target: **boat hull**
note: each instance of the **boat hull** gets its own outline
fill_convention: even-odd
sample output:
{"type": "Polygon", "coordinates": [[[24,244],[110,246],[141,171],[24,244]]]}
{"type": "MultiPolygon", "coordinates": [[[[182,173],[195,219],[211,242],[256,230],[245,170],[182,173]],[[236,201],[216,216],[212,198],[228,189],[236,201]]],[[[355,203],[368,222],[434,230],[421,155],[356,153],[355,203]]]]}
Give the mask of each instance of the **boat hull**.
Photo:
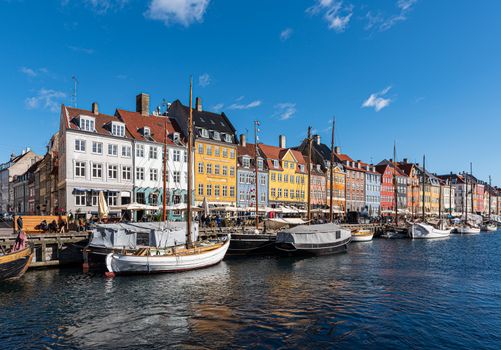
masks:
{"type": "Polygon", "coordinates": [[[457,233],[462,234],[479,234],[480,232],[480,228],[470,227],[460,227],[457,229],[457,233]]]}
{"type": "Polygon", "coordinates": [[[6,280],[19,278],[25,273],[29,266],[31,262],[33,257],[33,253],[31,247],[28,247],[23,250],[5,255],[0,257],[0,280],[6,280]]]}
{"type": "Polygon", "coordinates": [[[230,245],[230,240],[226,240],[220,247],[204,252],[188,255],[148,256],[126,255],[117,253],[111,253],[106,256],[106,265],[108,272],[118,274],[139,274],[162,273],[169,273],[180,272],[204,268],[217,264],[222,261],[230,245]]]}
{"type": "Polygon", "coordinates": [[[286,243],[284,242],[276,243],[275,248],[279,250],[280,252],[289,255],[308,256],[316,256],[343,253],[347,251],[347,245],[351,242],[351,238],[348,238],[342,241],[334,243],[318,244],[308,244],[286,243]]]}
{"type": "Polygon", "coordinates": [[[359,232],[352,233],[351,242],[365,242],[370,241],[372,240],[374,235],[372,232],[368,231],[357,231],[359,232]]]}
{"type": "Polygon", "coordinates": [[[497,231],[497,226],[493,225],[486,225],[482,227],[482,231],[489,232],[493,232],[497,231]]]}
{"type": "Polygon", "coordinates": [[[430,239],[445,238],[449,236],[452,230],[453,229],[441,230],[437,229],[430,225],[424,224],[413,224],[409,230],[409,234],[412,239],[430,239]]]}
{"type": "Polygon", "coordinates": [[[237,256],[258,255],[262,255],[271,254],[275,252],[276,235],[256,234],[232,234],[229,248],[226,256],[237,256]]]}

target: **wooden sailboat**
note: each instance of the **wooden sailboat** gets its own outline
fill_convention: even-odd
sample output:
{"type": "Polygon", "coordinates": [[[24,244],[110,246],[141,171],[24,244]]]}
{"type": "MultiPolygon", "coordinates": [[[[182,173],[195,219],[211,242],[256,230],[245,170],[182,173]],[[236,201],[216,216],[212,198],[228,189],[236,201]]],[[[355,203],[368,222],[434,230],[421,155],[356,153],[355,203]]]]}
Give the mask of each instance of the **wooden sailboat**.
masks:
{"type": "Polygon", "coordinates": [[[29,266],[33,257],[33,252],[30,246],[25,248],[25,249],[18,251],[8,253],[4,255],[0,255],[0,281],[4,280],[15,279],[21,277],[25,273],[29,266]]]}
{"type": "MultiPolygon", "coordinates": [[[[476,225],[469,222],[468,215],[468,177],[465,171],[465,217],[464,222],[457,230],[458,233],[463,234],[475,234],[480,233],[480,228],[476,225]]],[[[470,185],[471,199],[471,207],[472,215],[474,210],[473,191],[473,178],[470,185]]],[[[472,177],[472,165],[470,162],[470,174],[472,177]]]]}
{"type": "MultiPolygon", "coordinates": [[[[190,93],[188,127],[188,180],[187,203],[187,211],[185,235],[186,240],[184,245],[167,245],[160,243],[166,241],[171,233],[170,230],[151,232],[150,237],[154,236],[156,244],[147,246],[139,247],[132,252],[118,253],[109,253],[106,258],[106,265],[109,275],[132,273],[155,273],[176,272],[204,268],[217,264],[222,261],[230,245],[230,235],[208,241],[194,241],[193,237],[198,229],[192,222],[192,193],[193,187],[192,180],[193,158],[192,150],[193,144],[192,89],[192,81],[190,78],[190,93]]],[[[166,201],[165,197],[166,189],[165,172],[164,174],[164,199],[163,218],[166,219],[166,201]]],[[[164,173],[166,170],[166,158],[164,152],[164,173]]]]}
{"type": "Polygon", "coordinates": [[[254,123],[254,157],[255,177],[254,181],[255,191],[255,228],[253,232],[235,232],[231,234],[230,246],[227,255],[230,256],[265,255],[276,252],[274,247],[276,239],[276,233],[265,233],[259,230],[259,169],[258,165],[259,151],[258,134],[260,122],[256,120],[254,123]]]}
{"type": "Polygon", "coordinates": [[[491,209],[492,211],[491,202],[491,194],[490,192],[492,188],[491,181],[491,176],[489,176],[489,195],[488,208],[488,212],[487,223],[486,221],[482,227],[481,226],[482,231],[490,232],[494,232],[497,231],[497,224],[496,222],[491,220],[491,209]]]}
{"type": "MultiPolygon", "coordinates": [[[[308,169],[307,182],[307,206],[308,224],[304,225],[300,225],[288,230],[282,231],[277,234],[276,244],[276,248],[282,252],[292,255],[325,255],[346,252],[348,244],[351,242],[352,236],[351,232],[332,222],[321,224],[310,224],[311,216],[311,148],[312,144],[311,127],[308,127],[308,154],[307,165],[308,169]]],[[[331,199],[333,194],[333,189],[331,185],[330,192],[331,199]]]]}

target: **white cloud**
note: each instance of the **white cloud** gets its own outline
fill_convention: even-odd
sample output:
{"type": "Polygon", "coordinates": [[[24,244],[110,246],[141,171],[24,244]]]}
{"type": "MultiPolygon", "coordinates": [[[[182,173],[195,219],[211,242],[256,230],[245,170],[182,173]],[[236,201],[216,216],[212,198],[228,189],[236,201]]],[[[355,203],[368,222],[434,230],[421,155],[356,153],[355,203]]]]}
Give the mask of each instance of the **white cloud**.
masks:
{"type": "Polygon", "coordinates": [[[399,12],[390,16],[384,15],[380,12],[375,14],[373,12],[369,11],[366,16],[368,22],[366,26],[366,30],[370,30],[375,29],[382,32],[388,30],[398,23],[407,20],[408,14],[412,9],[417,0],[398,0],[396,3],[396,7],[398,8],[399,12]]]}
{"type": "Polygon", "coordinates": [[[21,67],[19,71],[29,77],[35,77],[39,74],[32,69],[27,67],[21,67]]]}
{"type": "Polygon", "coordinates": [[[94,53],[94,49],[81,47],[75,46],[68,46],[68,48],[75,52],[80,53],[82,53],[90,55],[94,53]]]}
{"type": "Polygon", "coordinates": [[[123,8],[124,6],[128,1],[129,0],[85,0],[85,2],[92,10],[98,14],[102,14],[101,15],[106,13],[110,10],[114,10],[123,8]]]}
{"type": "Polygon", "coordinates": [[[34,109],[41,108],[48,109],[53,112],[59,111],[58,110],[62,101],[66,96],[64,92],[48,89],[43,88],[38,91],[36,95],[28,98],[25,101],[25,105],[27,109],[34,109]]]}
{"type": "Polygon", "coordinates": [[[209,74],[207,73],[203,73],[205,74],[200,75],[198,79],[198,83],[201,87],[205,87],[209,85],[211,82],[211,78],[209,74]]]}
{"type": "Polygon", "coordinates": [[[329,29],[335,30],[337,32],[344,32],[350,21],[353,14],[353,6],[349,4],[344,6],[343,1],[335,0],[315,0],[316,4],[308,8],[306,12],[312,15],[319,15],[321,14],[328,24],[329,29]]]}
{"type": "Polygon", "coordinates": [[[283,30],[282,30],[280,34],[280,38],[283,42],[284,41],[288,40],[291,36],[293,32],[293,29],[291,28],[287,28],[283,30]]]}
{"type": "Polygon", "coordinates": [[[378,112],[384,108],[388,106],[389,106],[392,101],[390,98],[385,98],[385,95],[390,91],[391,87],[392,86],[387,87],[381,91],[374,93],[373,93],[363,102],[362,107],[365,108],[374,108],[376,112],[378,112]]]}
{"type": "Polygon", "coordinates": [[[166,25],[177,23],[187,27],[195,22],[203,22],[203,17],[209,4],[210,0],[151,0],[151,1],[145,14],[146,17],[155,20],[160,20],[166,25]]]}
{"type": "Polygon", "coordinates": [[[262,103],[262,101],[258,100],[256,100],[246,104],[236,103],[234,103],[228,107],[228,109],[239,110],[244,110],[254,108],[260,106],[262,103]]]}
{"type": "Polygon", "coordinates": [[[219,112],[223,109],[224,105],[223,103],[219,103],[211,107],[211,111],[212,110],[215,112],[219,112]]]}
{"type": "Polygon", "coordinates": [[[294,103],[287,102],[283,103],[279,103],[274,106],[276,112],[272,115],[280,120],[287,120],[293,117],[293,116],[296,112],[296,104],[294,103]]]}

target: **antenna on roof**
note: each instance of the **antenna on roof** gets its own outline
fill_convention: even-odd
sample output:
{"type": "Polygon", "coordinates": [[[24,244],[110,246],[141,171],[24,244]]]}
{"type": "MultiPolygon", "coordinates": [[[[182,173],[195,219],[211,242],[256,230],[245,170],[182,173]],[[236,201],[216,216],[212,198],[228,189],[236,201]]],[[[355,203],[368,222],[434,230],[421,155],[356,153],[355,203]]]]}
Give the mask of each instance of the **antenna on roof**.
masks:
{"type": "Polygon", "coordinates": [[[74,108],[78,107],[77,106],[77,90],[78,80],[76,76],[72,76],[72,79],[74,83],[72,96],[72,100],[74,108]]]}

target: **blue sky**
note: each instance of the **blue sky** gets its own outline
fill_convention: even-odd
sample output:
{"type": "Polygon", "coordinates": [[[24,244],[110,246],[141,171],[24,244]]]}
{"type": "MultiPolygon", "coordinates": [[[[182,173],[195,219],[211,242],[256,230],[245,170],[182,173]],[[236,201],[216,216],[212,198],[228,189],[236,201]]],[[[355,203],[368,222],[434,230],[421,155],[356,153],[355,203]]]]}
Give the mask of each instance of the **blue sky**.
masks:
{"type": "Polygon", "coordinates": [[[354,159],[376,162],[392,155],[393,141],[397,142],[398,157],[419,161],[425,153],[429,167],[438,173],[466,170],[472,160],[475,174],[485,179],[490,175],[501,186],[501,39],[501,1],[394,0],[366,1],[308,0],[301,1],[279,0],[226,1],[222,0],[63,0],[56,1],[0,0],[0,83],[2,134],[0,141],[0,160],[6,160],[9,154],[30,146],[40,153],[58,124],[60,102],[71,104],[72,76],[78,76],[78,107],[87,108],[96,100],[102,112],[113,114],[115,108],[135,109],[135,94],[142,92],[150,93],[152,107],[178,98],[187,104],[189,75],[194,77],[194,96],[202,96],[204,109],[225,111],[241,133],[252,129],[252,120],[261,120],[261,141],[277,145],[279,133],[286,134],[288,146],[297,145],[309,124],[329,143],[329,122],[335,114],[337,144],[354,159]]]}

